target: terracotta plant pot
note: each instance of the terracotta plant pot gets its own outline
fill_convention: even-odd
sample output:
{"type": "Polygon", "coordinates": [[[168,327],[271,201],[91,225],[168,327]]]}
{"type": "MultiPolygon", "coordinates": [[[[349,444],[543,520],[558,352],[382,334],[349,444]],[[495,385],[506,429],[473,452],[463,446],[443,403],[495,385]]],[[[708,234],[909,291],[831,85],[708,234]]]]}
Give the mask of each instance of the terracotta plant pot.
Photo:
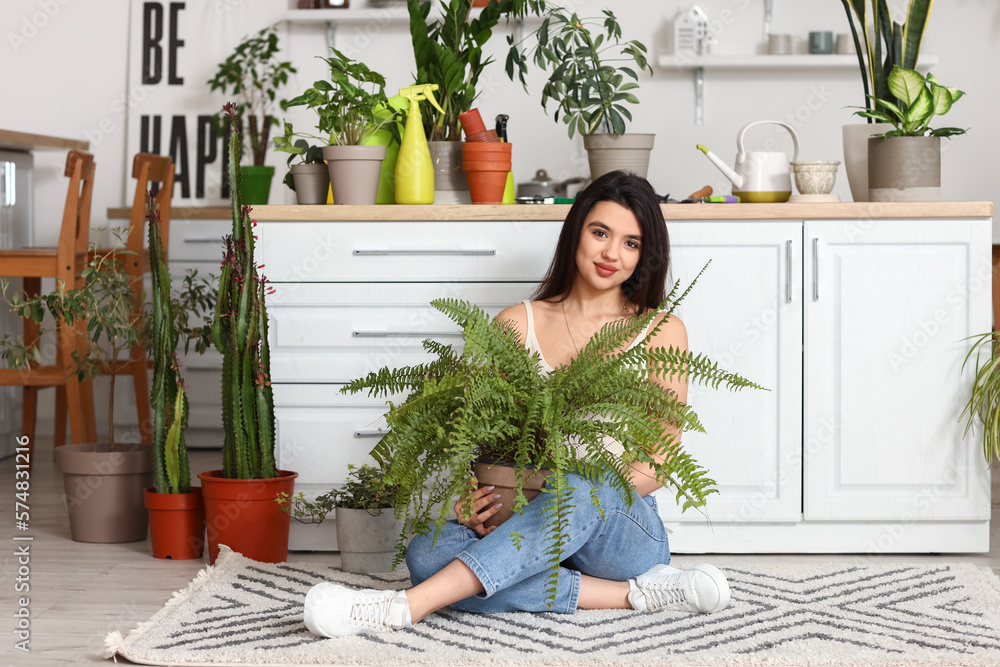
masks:
{"type": "Polygon", "coordinates": [[[143,501],[143,490],[153,484],[153,458],[151,445],[135,443],[118,443],[111,452],[105,445],[86,443],[65,445],[55,448],[57,464],[63,475],[72,539],[76,541],[98,543],[119,543],[145,540],[148,532],[148,514],[143,501]]]}
{"type": "Polygon", "coordinates": [[[463,166],[469,186],[472,204],[498,204],[502,203],[511,167],[512,143],[475,143],[463,142],[463,166]]]}
{"type": "Polygon", "coordinates": [[[255,561],[277,563],[287,560],[289,526],[290,518],[275,501],[279,492],[293,495],[295,479],[299,473],[279,470],[277,478],[240,480],[224,478],[221,469],[199,474],[205,506],[207,536],[209,547],[209,563],[214,563],[219,551],[219,545],[223,544],[255,561]]]}
{"type": "Polygon", "coordinates": [[[202,557],[204,550],[205,516],[203,499],[200,487],[193,487],[189,493],[157,493],[154,488],[144,489],[145,505],[149,512],[150,536],[154,558],[177,560],[197,559],[202,557]]]}
{"type": "Polygon", "coordinates": [[[868,139],[868,176],[869,200],[873,202],[896,201],[941,201],[941,170],[940,137],[929,136],[917,137],[894,137],[873,137],[868,139]]]}
{"type": "Polygon", "coordinates": [[[385,158],[387,150],[385,146],[325,146],[322,153],[327,163],[335,204],[354,205],[374,205],[377,198],[382,162],[385,158]]]}
{"type": "MultiPolygon", "coordinates": [[[[487,459],[480,459],[475,462],[474,471],[479,488],[487,486],[495,486],[494,494],[498,494],[502,497],[496,502],[502,503],[502,508],[485,523],[486,526],[501,525],[514,514],[513,508],[517,478],[517,471],[512,465],[487,459]]],[[[524,496],[530,501],[538,496],[547,476],[551,474],[551,470],[538,470],[525,480],[523,488],[524,496]]]]}
{"type": "Polygon", "coordinates": [[[328,166],[324,163],[294,164],[290,169],[295,186],[297,203],[301,205],[313,205],[326,204],[330,183],[328,166]]]}
{"type": "Polygon", "coordinates": [[[274,166],[251,166],[241,166],[242,188],[241,192],[243,204],[252,204],[267,205],[274,172],[274,166]]]}
{"type": "Polygon", "coordinates": [[[608,134],[593,134],[584,136],[584,146],[587,151],[591,174],[591,180],[595,180],[606,173],[617,170],[629,171],[643,178],[647,177],[649,156],[653,146],[655,134],[633,134],[629,133],[624,135],[608,134]]]}
{"type": "Polygon", "coordinates": [[[337,508],[336,513],[336,528],[338,549],[341,557],[341,569],[346,572],[361,573],[386,573],[391,571],[395,553],[395,545],[403,530],[403,523],[396,519],[392,509],[382,510],[381,514],[375,515],[363,509],[351,509],[337,508]]]}
{"type": "Polygon", "coordinates": [[[463,131],[466,136],[484,133],[487,129],[482,119],[478,109],[470,109],[469,111],[459,114],[458,119],[463,131]]]}
{"type": "Polygon", "coordinates": [[[462,168],[462,143],[455,141],[429,141],[428,146],[434,170],[435,188],[434,204],[470,204],[471,200],[467,181],[462,168]]]}

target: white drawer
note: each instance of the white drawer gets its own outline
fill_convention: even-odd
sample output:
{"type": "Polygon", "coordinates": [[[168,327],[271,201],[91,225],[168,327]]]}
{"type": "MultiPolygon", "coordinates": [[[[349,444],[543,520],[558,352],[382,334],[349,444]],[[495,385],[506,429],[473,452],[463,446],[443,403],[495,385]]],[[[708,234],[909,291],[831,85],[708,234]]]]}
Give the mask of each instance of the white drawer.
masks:
{"type": "Polygon", "coordinates": [[[331,486],[343,483],[348,475],[348,464],[359,465],[374,462],[369,453],[385,432],[378,427],[384,424],[383,416],[388,409],[385,399],[339,394],[342,385],[289,385],[274,385],[276,433],[278,465],[281,469],[296,470],[300,474],[295,484],[321,484],[331,486]]]}
{"type": "Polygon", "coordinates": [[[259,237],[258,256],[266,268],[261,271],[273,282],[384,282],[406,280],[444,281],[462,280],[517,281],[540,281],[551,260],[562,223],[551,221],[538,222],[456,221],[452,222],[260,222],[257,228],[259,237]]]}
{"type": "Polygon", "coordinates": [[[269,339],[271,347],[271,378],[273,382],[347,382],[385,366],[395,367],[427,361],[431,357],[422,349],[422,340],[430,338],[451,344],[461,344],[461,330],[448,318],[429,304],[431,300],[444,297],[468,300],[493,315],[508,306],[529,297],[536,283],[461,283],[349,284],[307,283],[279,285],[269,301],[269,339]]]}
{"type": "Polygon", "coordinates": [[[168,244],[168,257],[170,262],[181,261],[212,261],[215,265],[216,274],[223,255],[223,238],[232,231],[232,223],[230,219],[218,220],[174,219],[170,221],[168,244]]]}

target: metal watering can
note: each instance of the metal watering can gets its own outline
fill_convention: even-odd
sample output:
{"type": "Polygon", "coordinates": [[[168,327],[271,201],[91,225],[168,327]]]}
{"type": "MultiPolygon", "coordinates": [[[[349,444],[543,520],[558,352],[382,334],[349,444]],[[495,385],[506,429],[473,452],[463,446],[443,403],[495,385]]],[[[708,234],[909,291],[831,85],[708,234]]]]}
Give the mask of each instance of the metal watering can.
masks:
{"type": "Polygon", "coordinates": [[[787,129],[793,139],[794,151],[792,162],[797,160],[799,148],[797,135],[791,126],[781,121],[754,121],[744,126],[738,134],[736,163],[734,168],[729,167],[706,147],[700,144],[696,146],[707,156],[733,184],[733,194],[740,197],[740,201],[746,203],[786,202],[792,194],[790,163],[785,152],[754,151],[747,153],[744,149],[744,135],[750,127],[762,124],[770,124],[779,125],[787,129]]]}

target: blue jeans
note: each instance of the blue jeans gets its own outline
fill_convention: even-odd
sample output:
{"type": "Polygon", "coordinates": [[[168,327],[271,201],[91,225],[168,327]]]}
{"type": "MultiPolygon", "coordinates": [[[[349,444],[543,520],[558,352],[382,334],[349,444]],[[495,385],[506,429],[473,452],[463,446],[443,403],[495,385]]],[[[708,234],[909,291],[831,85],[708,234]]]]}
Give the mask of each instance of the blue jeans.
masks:
{"type": "Polygon", "coordinates": [[[457,609],[479,613],[495,613],[517,611],[552,611],[573,614],[577,607],[582,574],[613,581],[624,581],[644,573],[656,564],[669,563],[670,557],[667,534],[656,510],[656,501],[652,496],[640,497],[633,491],[632,508],[627,508],[618,491],[608,486],[595,486],[605,517],[600,514],[590,496],[595,484],[578,475],[569,475],[568,482],[573,489],[565,543],[558,575],[556,599],[552,606],[548,607],[545,581],[550,575],[549,559],[545,552],[550,545],[543,531],[545,517],[544,508],[550,495],[543,493],[526,505],[522,515],[516,514],[482,539],[472,530],[454,521],[447,522],[438,533],[434,545],[432,536],[417,536],[408,545],[406,560],[412,583],[416,585],[431,577],[457,558],[468,566],[483,585],[486,593],[464,599],[450,606],[457,609]],[[519,551],[515,546],[510,533],[520,533],[524,538],[519,551]]]}

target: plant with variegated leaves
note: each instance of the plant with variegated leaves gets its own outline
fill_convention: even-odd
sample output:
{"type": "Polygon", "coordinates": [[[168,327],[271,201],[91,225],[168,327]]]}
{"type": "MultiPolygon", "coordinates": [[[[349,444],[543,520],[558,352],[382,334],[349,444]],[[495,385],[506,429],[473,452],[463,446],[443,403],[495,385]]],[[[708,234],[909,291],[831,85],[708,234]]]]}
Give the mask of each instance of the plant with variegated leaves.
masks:
{"type": "Polygon", "coordinates": [[[925,77],[916,71],[896,66],[888,76],[888,87],[895,100],[883,99],[869,95],[873,102],[874,109],[860,108],[855,115],[894,125],[895,129],[875,136],[885,137],[902,136],[925,136],[948,137],[964,134],[966,129],[951,127],[932,129],[929,126],[934,117],[946,114],[965,93],[961,90],[940,85],[931,73],[925,77]]]}

